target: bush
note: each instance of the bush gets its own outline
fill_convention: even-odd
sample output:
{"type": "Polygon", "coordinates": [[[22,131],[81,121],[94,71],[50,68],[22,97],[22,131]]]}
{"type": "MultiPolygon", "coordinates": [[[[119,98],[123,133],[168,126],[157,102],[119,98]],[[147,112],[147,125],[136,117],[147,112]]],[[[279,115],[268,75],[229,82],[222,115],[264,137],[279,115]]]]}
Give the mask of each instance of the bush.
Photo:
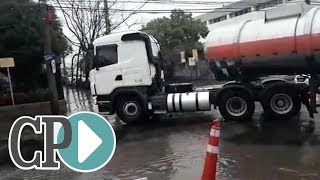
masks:
{"type": "Polygon", "coordinates": [[[27,95],[30,99],[30,103],[39,102],[41,102],[50,101],[51,97],[51,95],[48,89],[39,89],[32,91],[27,94],[27,95]]]}
{"type": "MultiPolygon", "coordinates": [[[[15,104],[23,104],[41,102],[50,101],[51,97],[51,95],[48,89],[37,89],[26,94],[24,93],[15,93],[13,94],[15,102],[15,104]]],[[[12,105],[11,93],[6,93],[4,94],[0,94],[0,106],[12,105]]]]}

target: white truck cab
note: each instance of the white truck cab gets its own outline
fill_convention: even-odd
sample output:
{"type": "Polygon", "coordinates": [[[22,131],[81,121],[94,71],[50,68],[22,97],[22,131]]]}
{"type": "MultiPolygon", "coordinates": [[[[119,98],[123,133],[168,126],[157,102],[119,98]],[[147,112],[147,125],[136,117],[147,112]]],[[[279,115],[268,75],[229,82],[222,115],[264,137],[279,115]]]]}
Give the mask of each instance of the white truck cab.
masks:
{"type": "Polygon", "coordinates": [[[91,89],[93,95],[110,95],[116,89],[120,87],[150,86],[156,73],[155,65],[151,63],[147,53],[146,42],[142,40],[142,36],[149,38],[151,50],[153,58],[157,58],[160,48],[157,41],[152,37],[137,31],[125,32],[117,33],[101,37],[97,39],[93,42],[94,52],[96,58],[95,67],[90,73],[91,89]]]}

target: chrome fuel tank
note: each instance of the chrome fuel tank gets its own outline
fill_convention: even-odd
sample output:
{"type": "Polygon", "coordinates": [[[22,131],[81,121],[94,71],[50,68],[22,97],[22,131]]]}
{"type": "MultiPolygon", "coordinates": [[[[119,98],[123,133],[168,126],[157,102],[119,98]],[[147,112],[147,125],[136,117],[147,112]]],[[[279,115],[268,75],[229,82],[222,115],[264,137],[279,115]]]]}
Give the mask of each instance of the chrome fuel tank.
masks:
{"type": "Polygon", "coordinates": [[[193,92],[189,93],[176,93],[168,94],[167,99],[167,110],[170,112],[186,112],[203,111],[207,111],[211,110],[210,97],[209,92],[193,92]]]}

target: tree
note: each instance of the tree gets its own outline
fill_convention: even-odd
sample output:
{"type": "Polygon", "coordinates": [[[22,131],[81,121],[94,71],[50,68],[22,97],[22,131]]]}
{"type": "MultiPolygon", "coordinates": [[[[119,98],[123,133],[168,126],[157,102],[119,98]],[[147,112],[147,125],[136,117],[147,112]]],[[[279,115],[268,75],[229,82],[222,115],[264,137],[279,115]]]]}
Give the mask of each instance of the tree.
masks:
{"type": "Polygon", "coordinates": [[[142,32],[143,31],[147,32],[155,37],[159,42],[163,51],[166,52],[178,52],[184,50],[189,50],[196,47],[196,46],[201,34],[202,37],[206,37],[209,31],[205,24],[198,20],[193,19],[191,13],[186,13],[181,10],[172,10],[171,13],[170,18],[165,17],[156,19],[149,22],[142,28],[142,32]]]}
{"type": "MultiPolygon", "coordinates": [[[[16,66],[13,70],[13,78],[16,88],[23,90],[34,89],[47,86],[45,72],[42,71],[43,57],[43,40],[44,38],[42,24],[43,26],[43,21],[39,5],[33,1],[25,0],[1,0],[0,5],[0,43],[0,57],[15,57],[16,66]]],[[[70,51],[70,47],[67,41],[62,34],[61,23],[58,21],[53,21],[53,50],[57,56],[66,56],[70,51]]]]}
{"type": "MultiPolygon", "coordinates": [[[[83,62],[84,65],[81,69],[85,76],[86,81],[88,81],[89,73],[91,69],[92,63],[93,54],[91,46],[94,40],[100,36],[108,34],[113,30],[126,23],[127,20],[146,4],[148,0],[142,3],[135,8],[125,13],[123,9],[119,8],[114,8],[121,3],[116,1],[111,1],[109,4],[107,0],[56,0],[57,4],[63,15],[63,19],[67,27],[71,32],[74,37],[69,37],[68,40],[75,46],[79,48],[79,55],[83,55],[83,60],[84,61],[79,61],[78,57],[76,63],[71,62],[77,67],[81,66],[78,63],[83,62]]],[[[76,81],[80,78],[76,77],[76,81]]],[[[71,69],[75,69],[72,66],[71,69]]]]}

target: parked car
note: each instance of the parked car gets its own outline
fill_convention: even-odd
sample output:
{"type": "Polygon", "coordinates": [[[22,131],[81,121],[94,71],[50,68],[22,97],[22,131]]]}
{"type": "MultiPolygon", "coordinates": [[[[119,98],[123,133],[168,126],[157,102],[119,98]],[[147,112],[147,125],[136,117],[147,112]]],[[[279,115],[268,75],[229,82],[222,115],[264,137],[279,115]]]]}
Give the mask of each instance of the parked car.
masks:
{"type": "Polygon", "coordinates": [[[5,93],[9,93],[10,92],[10,88],[9,81],[6,77],[0,76],[0,92],[5,93]]]}

